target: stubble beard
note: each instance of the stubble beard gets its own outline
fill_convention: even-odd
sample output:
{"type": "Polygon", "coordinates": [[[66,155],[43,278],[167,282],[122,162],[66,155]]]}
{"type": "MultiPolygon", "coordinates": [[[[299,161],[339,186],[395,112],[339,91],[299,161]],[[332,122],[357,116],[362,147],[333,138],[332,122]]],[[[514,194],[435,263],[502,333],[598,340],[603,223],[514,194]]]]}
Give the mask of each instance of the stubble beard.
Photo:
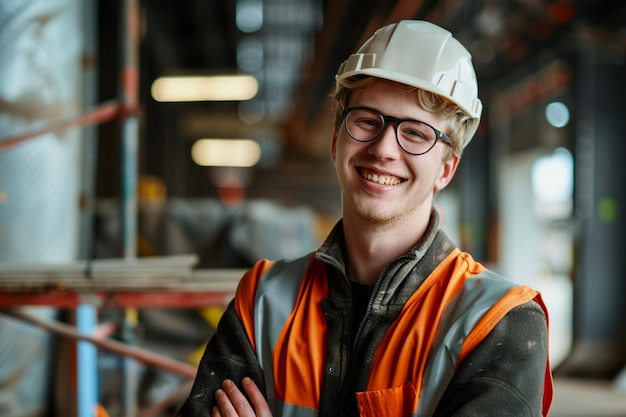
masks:
{"type": "Polygon", "coordinates": [[[385,230],[393,228],[393,226],[399,223],[405,210],[399,209],[381,211],[373,207],[362,204],[352,196],[346,197],[345,194],[343,199],[344,211],[347,210],[352,213],[352,216],[358,223],[362,227],[374,230],[385,230]]]}
{"type": "Polygon", "coordinates": [[[404,201],[398,205],[397,201],[391,209],[388,205],[384,210],[380,209],[381,204],[371,204],[352,194],[345,195],[345,192],[342,196],[342,203],[344,207],[344,216],[346,211],[350,212],[355,221],[362,227],[368,228],[372,230],[389,230],[410,220],[409,218],[415,217],[416,211],[428,201],[428,195],[424,193],[414,196],[414,199],[404,201]]]}

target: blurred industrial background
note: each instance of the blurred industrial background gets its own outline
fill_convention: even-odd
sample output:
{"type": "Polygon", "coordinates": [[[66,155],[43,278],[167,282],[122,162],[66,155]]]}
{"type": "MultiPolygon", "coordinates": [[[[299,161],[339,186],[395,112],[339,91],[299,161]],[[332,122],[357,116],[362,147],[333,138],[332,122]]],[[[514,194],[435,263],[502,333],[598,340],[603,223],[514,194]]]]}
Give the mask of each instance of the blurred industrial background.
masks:
{"type": "Polygon", "coordinates": [[[461,248],[503,275],[541,290],[551,313],[551,358],[558,385],[553,416],[626,416],[626,245],[623,123],[626,112],[626,3],[616,0],[53,0],[5,0],[0,3],[0,313],[0,414],[4,417],[168,416],[185,396],[195,364],[242,271],[259,257],[292,257],[315,249],[340,215],[340,197],[328,151],[334,113],[330,98],[337,66],[378,27],[403,19],[425,19],[449,29],[472,53],[485,110],[479,131],[465,152],[455,180],[436,200],[445,229],[461,248]],[[253,88],[245,97],[168,97],[167,83],[184,81],[183,76],[217,84],[174,85],[174,93],[233,92],[246,84],[253,88]],[[225,77],[236,77],[233,87],[225,77]]]}

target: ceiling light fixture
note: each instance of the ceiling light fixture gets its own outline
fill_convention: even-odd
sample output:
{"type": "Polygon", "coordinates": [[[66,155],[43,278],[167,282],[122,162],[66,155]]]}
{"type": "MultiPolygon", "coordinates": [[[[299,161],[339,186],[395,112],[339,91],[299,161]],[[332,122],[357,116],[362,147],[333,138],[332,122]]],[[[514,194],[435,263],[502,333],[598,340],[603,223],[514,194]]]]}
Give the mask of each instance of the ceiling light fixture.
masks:
{"type": "Polygon", "coordinates": [[[227,75],[205,76],[178,76],[166,76],[160,77],[153,82],[151,89],[152,96],[156,101],[163,102],[217,101],[242,101],[251,99],[258,93],[258,82],[253,76],[247,75],[227,75]]]}
{"type": "Polygon", "coordinates": [[[201,166],[243,167],[251,167],[257,164],[261,157],[261,147],[257,142],[251,139],[205,139],[198,139],[192,147],[191,154],[195,163],[201,166]]]}

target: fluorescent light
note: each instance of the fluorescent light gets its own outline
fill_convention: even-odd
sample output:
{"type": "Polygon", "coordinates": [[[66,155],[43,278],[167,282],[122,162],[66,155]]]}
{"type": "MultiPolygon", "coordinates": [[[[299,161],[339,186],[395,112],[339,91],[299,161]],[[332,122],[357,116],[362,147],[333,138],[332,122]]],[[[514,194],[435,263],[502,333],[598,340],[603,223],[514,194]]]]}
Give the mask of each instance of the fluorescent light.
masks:
{"type": "Polygon", "coordinates": [[[222,75],[220,76],[163,76],[154,81],[151,90],[152,96],[156,101],[163,102],[213,101],[233,101],[248,100],[254,97],[258,91],[258,83],[256,79],[249,75],[222,75]]]}
{"type": "Polygon", "coordinates": [[[251,167],[257,164],[261,156],[261,149],[259,145],[256,141],[249,139],[199,139],[194,144],[191,151],[194,162],[199,165],[204,166],[248,167],[251,167]]]}

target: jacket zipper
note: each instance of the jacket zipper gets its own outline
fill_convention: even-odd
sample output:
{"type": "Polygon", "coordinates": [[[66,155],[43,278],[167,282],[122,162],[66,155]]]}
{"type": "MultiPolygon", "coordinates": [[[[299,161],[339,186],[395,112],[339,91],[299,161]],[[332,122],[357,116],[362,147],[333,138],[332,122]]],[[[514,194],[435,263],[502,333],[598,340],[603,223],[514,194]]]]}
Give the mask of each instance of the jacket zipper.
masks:
{"type": "MultiPolygon", "coordinates": [[[[364,315],[360,323],[353,343],[348,353],[348,358],[347,375],[344,377],[349,378],[352,374],[352,371],[354,360],[353,360],[359,346],[365,342],[363,335],[364,330],[372,314],[372,310],[375,298],[379,290],[383,278],[387,273],[389,266],[402,259],[407,257],[405,254],[392,261],[382,270],[377,280],[371,295],[364,315]]],[[[344,378],[344,381],[339,402],[339,416],[344,416],[348,414],[347,408],[346,410],[348,390],[349,386],[348,382],[357,382],[352,380],[349,381],[344,378]]],[[[348,280],[344,273],[344,279],[348,280]]],[[[350,320],[352,320],[351,316],[350,314],[350,320]]]]}
{"type": "MultiPolygon", "coordinates": [[[[360,322],[352,345],[348,353],[348,361],[347,372],[343,379],[344,381],[339,402],[339,417],[349,414],[349,410],[347,410],[347,400],[348,390],[352,385],[356,385],[355,377],[352,372],[354,361],[358,346],[365,342],[362,336],[365,327],[369,318],[370,318],[375,296],[377,294],[381,280],[385,273],[387,268],[385,267],[379,276],[372,292],[364,315],[360,322]]],[[[352,321],[352,316],[350,313],[350,321],[352,321]]],[[[347,279],[344,274],[344,278],[347,279]]],[[[354,325],[354,323],[349,324],[354,325]]]]}

